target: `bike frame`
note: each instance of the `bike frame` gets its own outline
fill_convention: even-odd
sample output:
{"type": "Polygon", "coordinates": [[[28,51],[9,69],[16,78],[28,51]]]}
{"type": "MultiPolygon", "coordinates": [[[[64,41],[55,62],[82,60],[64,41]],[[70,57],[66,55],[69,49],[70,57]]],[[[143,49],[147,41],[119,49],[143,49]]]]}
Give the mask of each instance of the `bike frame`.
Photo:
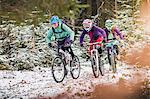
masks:
{"type": "Polygon", "coordinates": [[[92,44],[93,48],[90,53],[91,53],[91,57],[94,53],[96,56],[96,64],[99,66],[98,58],[99,60],[98,55],[99,54],[97,48],[96,49],[97,44],[102,44],[99,42],[95,42],[97,43],[90,43],[89,46],[91,46],[92,44]]]}
{"type": "MultiPolygon", "coordinates": [[[[93,43],[89,43],[86,45],[91,46],[92,44],[93,48],[90,53],[92,54],[90,55],[93,55],[93,51],[94,53],[95,51],[98,56],[98,51],[96,47],[98,44],[102,44],[102,42],[97,42],[93,43]]],[[[103,45],[99,46],[102,47],[102,46],[103,45]]]]}
{"type": "Polygon", "coordinates": [[[70,68],[70,73],[73,79],[77,79],[78,78],[80,74],[80,68],[81,70],[80,65],[79,58],[75,55],[72,59],[71,53],[70,55],[69,50],[65,50],[63,51],[62,49],[58,49],[54,51],[58,52],[57,53],[57,56],[54,58],[52,68],[52,73],[54,80],[58,83],[63,81],[65,77],[68,73],[68,69],[70,68]],[[64,71],[59,72],[62,74],[57,76],[57,74],[55,74],[55,63],[54,65],[55,61],[57,66],[57,60],[55,59],[59,59],[62,61],[60,62],[63,66],[62,69],[59,69],[64,71]],[[75,67],[78,66],[77,68],[73,68],[74,65],[75,67]],[[74,63],[75,62],[77,62],[77,65],[75,64],[74,63]],[[74,72],[74,70],[77,70],[77,72],[74,72]],[[73,62],[73,65],[72,64],[73,62]]]}
{"type": "Polygon", "coordinates": [[[64,54],[65,58],[65,60],[64,60],[66,63],[67,64],[70,66],[70,61],[71,63],[72,58],[69,52],[67,50],[67,52],[62,50],[61,48],[59,51],[59,52],[63,54],[64,54]]]}
{"type": "MultiPolygon", "coordinates": [[[[99,51],[98,53],[97,44],[102,44],[102,42],[96,42],[94,43],[88,43],[88,46],[92,46],[93,48],[90,53],[91,54],[90,58],[91,56],[92,69],[95,77],[96,79],[99,75],[99,70],[101,74],[103,77],[104,74],[102,73],[104,73],[102,68],[101,67],[101,60],[100,56],[101,58],[99,51]],[[94,60],[93,61],[93,59],[94,59],[94,60]],[[95,72],[95,70],[96,70],[96,71],[95,72]]],[[[102,45],[98,45],[101,47],[102,49],[102,45]]]]}

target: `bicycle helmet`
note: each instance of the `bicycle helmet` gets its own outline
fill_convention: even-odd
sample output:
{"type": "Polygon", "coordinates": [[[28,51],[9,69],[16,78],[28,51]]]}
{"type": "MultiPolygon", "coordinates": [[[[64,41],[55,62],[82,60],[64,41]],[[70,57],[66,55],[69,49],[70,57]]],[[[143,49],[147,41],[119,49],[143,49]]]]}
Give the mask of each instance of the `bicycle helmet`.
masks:
{"type": "Polygon", "coordinates": [[[60,20],[58,16],[52,16],[50,20],[49,21],[51,24],[58,23],[60,20]]]}
{"type": "Polygon", "coordinates": [[[88,32],[91,30],[93,25],[93,21],[89,19],[85,19],[82,24],[83,24],[83,28],[88,32]]]}
{"type": "Polygon", "coordinates": [[[113,26],[113,21],[109,19],[105,21],[105,27],[109,30],[111,30],[113,26]]]}

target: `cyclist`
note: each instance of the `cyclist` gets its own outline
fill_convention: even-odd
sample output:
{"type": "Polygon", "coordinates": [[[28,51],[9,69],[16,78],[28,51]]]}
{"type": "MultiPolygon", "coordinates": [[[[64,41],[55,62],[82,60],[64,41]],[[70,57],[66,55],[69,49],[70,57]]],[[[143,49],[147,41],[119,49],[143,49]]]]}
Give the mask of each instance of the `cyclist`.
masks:
{"type": "MultiPolygon", "coordinates": [[[[82,24],[83,24],[83,31],[80,37],[80,46],[83,46],[83,41],[84,37],[86,34],[89,35],[90,39],[90,43],[99,42],[101,42],[106,39],[106,34],[104,30],[99,27],[94,25],[92,20],[88,19],[85,19],[82,24]]],[[[102,49],[99,47],[98,52],[101,53],[102,53],[102,49]]],[[[90,52],[93,48],[93,47],[91,44],[89,51],[90,52]]],[[[98,45],[100,46],[102,45],[98,45]]],[[[88,57],[89,59],[89,56],[88,57]]]]}
{"type": "Polygon", "coordinates": [[[74,56],[74,54],[72,50],[71,45],[73,43],[74,39],[74,31],[70,28],[64,23],[60,20],[58,16],[52,16],[50,20],[49,20],[51,25],[53,26],[47,31],[46,41],[47,41],[49,47],[52,47],[52,43],[51,42],[52,36],[54,36],[56,41],[57,41],[58,47],[58,54],[60,49],[62,49],[63,51],[67,50],[71,55],[73,58],[74,56]]]}
{"type": "MultiPolygon", "coordinates": [[[[116,36],[119,36],[121,40],[123,39],[123,35],[122,34],[118,28],[114,26],[113,21],[110,19],[109,19],[105,21],[105,28],[104,29],[106,33],[107,37],[107,41],[112,40],[116,40],[116,36]]],[[[118,45],[115,45],[114,47],[116,50],[117,56],[119,53],[118,45]]]]}

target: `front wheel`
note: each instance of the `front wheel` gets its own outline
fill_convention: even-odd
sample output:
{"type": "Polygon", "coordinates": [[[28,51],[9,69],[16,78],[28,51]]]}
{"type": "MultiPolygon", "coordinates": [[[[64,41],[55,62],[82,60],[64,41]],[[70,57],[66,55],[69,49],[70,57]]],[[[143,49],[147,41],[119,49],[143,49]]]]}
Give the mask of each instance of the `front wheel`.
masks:
{"type": "Polygon", "coordinates": [[[108,57],[109,63],[114,74],[115,73],[116,73],[117,70],[116,65],[116,56],[114,52],[113,53],[112,49],[108,49],[108,57]]]}
{"type": "Polygon", "coordinates": [[[79,58],[76,56],[75,55],[71,62],[70,67],[71,77],[72,75],[73,79],[77,79],[79,77],[81,68],[80,65],[79,58]]]}
{"type": "Polygon", "coordinates": [[[61,57],[57,57],[53,60],[52,71],[52,75],[54,79],[57,83],[62,82],[65,76],[66,69],[65,68],[65,63],[61,57]]]}
{"type": "Polygon", "coordinates": [[[97,57],[96,53],[93,53],[91,56],[91,60],[92,70],[95,77],[96,78],[100,77],[99,76],[99,70],[98,66],[99,68],[98,61],[98,55],[97,57]]]}

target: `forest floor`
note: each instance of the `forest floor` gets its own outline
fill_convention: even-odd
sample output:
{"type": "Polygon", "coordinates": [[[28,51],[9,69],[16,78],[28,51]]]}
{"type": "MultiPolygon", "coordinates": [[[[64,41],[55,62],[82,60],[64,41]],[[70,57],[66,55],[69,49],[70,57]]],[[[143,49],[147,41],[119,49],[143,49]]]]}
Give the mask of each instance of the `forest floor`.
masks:
{"type": "Polygon", "coordinates": [[[109,65],[107,64],[105,65],[106,69],[105,75],[98,78],[93,77],[92,69],[90,65],[90,61],[86,62],[86,61],[81,62],[81,74],[79,78],[74,80],[71,77],[69,73],[62,83],[56,83],[53,79],[51,73],[51,69],[49,68],[45,68],[37,67],[32,71],[0,71],[0,97],[5,98],[12,98],[16,99],[18,98],[45,99],[52,98],[57,99],[71,99],[75,98],[80,99],[88,99],[86,98],[93,99],[140,99],[148,99],[148,98],[150,94],[150,61],[150,50],[149,45],[145,45],[145,47],[138,49],[134,49],[124,57],[124,61],[120,62],[118,62],[117,67],[117,73],[113,73],[108,69],[109,65]]]}
{"type": "Polygon", "coordinates": [[[69,73],[62,83],[56,83],[53,78],[51,72],[51,68],[48,68],[36,67],[32,70],[34,71],[10,71],[6,70],[0,71],[0,98],[11,99],[21,99],[19,98],[28,99],[82,99],[135,99],[149,99],[150,97],[150,53],[149,40],[147,43],[141,44],[138,43],[133,46],[123,58],[123,60],[122,61],[118,61],[117,68],[117,73],[112,73],[109,69],[109,65],[105,63],[105,70],[106,68],[105,74],[104,76],[100,76],[97,78],[93,77],[92,69],[90,65],[90,61],[85,61],[85,59],[81,59],[81,73],[79,78],[77,79],[72,79],[72,78],[69,73]]]}

